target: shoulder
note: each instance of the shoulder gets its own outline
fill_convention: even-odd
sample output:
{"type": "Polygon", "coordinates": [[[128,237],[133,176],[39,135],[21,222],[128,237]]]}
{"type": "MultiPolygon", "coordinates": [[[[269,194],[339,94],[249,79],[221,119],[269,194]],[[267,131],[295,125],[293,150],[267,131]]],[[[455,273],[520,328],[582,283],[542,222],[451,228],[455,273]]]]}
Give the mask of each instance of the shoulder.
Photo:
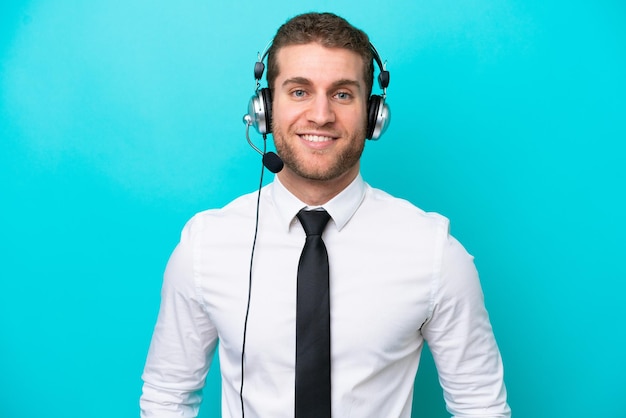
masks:
{"type": "Polygon", "coordinates": [[[209,233],[213,236],[220,235],[224,233],[234,233],[239,229],[246,228],[250,229],[250,224],[254,222],[257,197],[257,192],[252,192],[238,197],[221,208],[214,208],[205,210],[197,213],[188,220],[183,229],[182,234],[188,238],[194,240],[209,233]]]}
{"type": "Polygon", "coordinates": [[[440,233],[448,234],[449,230],[449,219],[441,214],[434,212],[428,212],[418,207],[406,199],[396,197],[382,190],[366,185],[365,199],[362,208],[368,215],[376,216],[385,220],[385,224],[397,225],[404,228],[411,229],[418,226],[422,230],[425,228],[440,233]]]}

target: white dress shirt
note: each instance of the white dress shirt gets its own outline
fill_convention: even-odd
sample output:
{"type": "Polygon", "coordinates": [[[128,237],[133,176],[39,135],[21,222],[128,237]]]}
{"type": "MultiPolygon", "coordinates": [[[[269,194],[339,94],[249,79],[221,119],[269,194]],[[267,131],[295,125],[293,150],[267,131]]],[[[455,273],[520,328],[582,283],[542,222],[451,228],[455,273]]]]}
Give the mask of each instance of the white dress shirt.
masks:
{"type": "MultiPolygon", "coordinates": [[[[440,215],[422,211],[409,203],[368,186],[359,175],[344,191],[323,206],[332,217],[322,237],[329,252],[332,359],[332,416],[340,418],[410,418],[414,381],[425,339],[433,354],[448,410],[457,417],[509,417],[502,363],[489,320],[473,259],[449,233],[448,220],[440,215]]],[[[201,393],[213,354],[218,345],[222,379],[222,417],[240,417],[241,355],[255,223],[257,192],[240,197],[221,209],[200,212],[188,222],[165,270],[160,310],[143,375],[144,385],[140,402],[143,418],[196,417],[201,400],[201,393]]],[[[245,418],[271,418],[294,417],[296,282],[297,265],[306,236],[295,214],[305,206],[277,180],[262,189],[258,233],[252,271],[251,297],[245,349],[244,394],[245,418]]]]}

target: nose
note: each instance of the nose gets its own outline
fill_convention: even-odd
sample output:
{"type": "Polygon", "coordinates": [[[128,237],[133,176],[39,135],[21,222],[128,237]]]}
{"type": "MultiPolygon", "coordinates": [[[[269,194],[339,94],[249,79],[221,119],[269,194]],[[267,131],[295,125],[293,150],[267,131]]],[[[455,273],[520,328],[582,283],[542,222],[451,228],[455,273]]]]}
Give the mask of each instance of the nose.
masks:
{"type": "Polygon", "coordinates": [[[310,106],[307,113],[307,117],[309,121],[313,122],[319,126],[323,126],[327,124],[335,121],[335,115],[334,111],[332,107],[331,99],[323,95],[318,95],[315,99],[311,101],[310,106]]]}

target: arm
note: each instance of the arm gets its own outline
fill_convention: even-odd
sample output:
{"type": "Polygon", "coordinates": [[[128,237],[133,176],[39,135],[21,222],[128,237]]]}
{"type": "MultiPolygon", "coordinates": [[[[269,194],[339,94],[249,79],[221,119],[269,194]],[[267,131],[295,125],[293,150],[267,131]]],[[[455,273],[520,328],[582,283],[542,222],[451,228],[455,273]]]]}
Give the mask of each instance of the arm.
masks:
{"type": "Polygon", "coordinates": [[[180,242],[170,258],[165,272],[161,296],[161,305],[142,378],[144,382],[140,405],[142,418],[196,417],[202,398],[202,390],[217,342],[217,334],[203,306],[194,282],[191,236],[188,225],[183,232],[180,242]]]}
{"type": "Polygon", "coordinates": [[[507,403],[507,396],[503,378],[503,365],[484,303],[482,291],[473,259],[455,239],[449,236],[444,242],[438,279],[435,286],[433,310],[429,320],[421,329],[433,355],[442,387],[448,411],[458,418],[465,417],[497,418],[510,417],[510,409],[507,403]]]}

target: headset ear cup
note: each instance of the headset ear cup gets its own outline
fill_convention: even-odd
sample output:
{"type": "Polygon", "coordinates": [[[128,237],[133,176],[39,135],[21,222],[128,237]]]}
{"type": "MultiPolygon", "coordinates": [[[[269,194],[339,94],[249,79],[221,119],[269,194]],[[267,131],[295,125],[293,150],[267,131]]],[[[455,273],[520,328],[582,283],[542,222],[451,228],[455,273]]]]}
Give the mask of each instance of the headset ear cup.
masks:
{"type": "Polygon", "coordinates": [[[264,106],[265,112],[265,119],[266,127],[264,134],[268,134],[272,132],[272,103],[271,90],[268,88],[262,88],[260,92],[264,106]]]}
{"type": "Polygon", "coordinates": [[[390,113],[388,105],[385,103],[385,99],[381,96],[377,95],[372,95],[369,100],[368,107],[368,124],[366,136],[367,139],[378,140],[388,127],[390,119],[390,113]]]}
{"type": "Polygon", "coordinates": [[[249,103],[248,110],[249,124],[255,128],[260,134],[264,135],[271,132],[271,93],[269,89],[263,88],[255,93],[251,98],[249,103]]]}
{"type": "Polygon", "coordinates": [[[376,128],[377,121],[379,108],[381,101],[381,96],[375,95],[371,95],[368,104],[368,120],[366,136],[367,139],[379,139],[377,138],[373,138],[374,132],[376,128]]]}

